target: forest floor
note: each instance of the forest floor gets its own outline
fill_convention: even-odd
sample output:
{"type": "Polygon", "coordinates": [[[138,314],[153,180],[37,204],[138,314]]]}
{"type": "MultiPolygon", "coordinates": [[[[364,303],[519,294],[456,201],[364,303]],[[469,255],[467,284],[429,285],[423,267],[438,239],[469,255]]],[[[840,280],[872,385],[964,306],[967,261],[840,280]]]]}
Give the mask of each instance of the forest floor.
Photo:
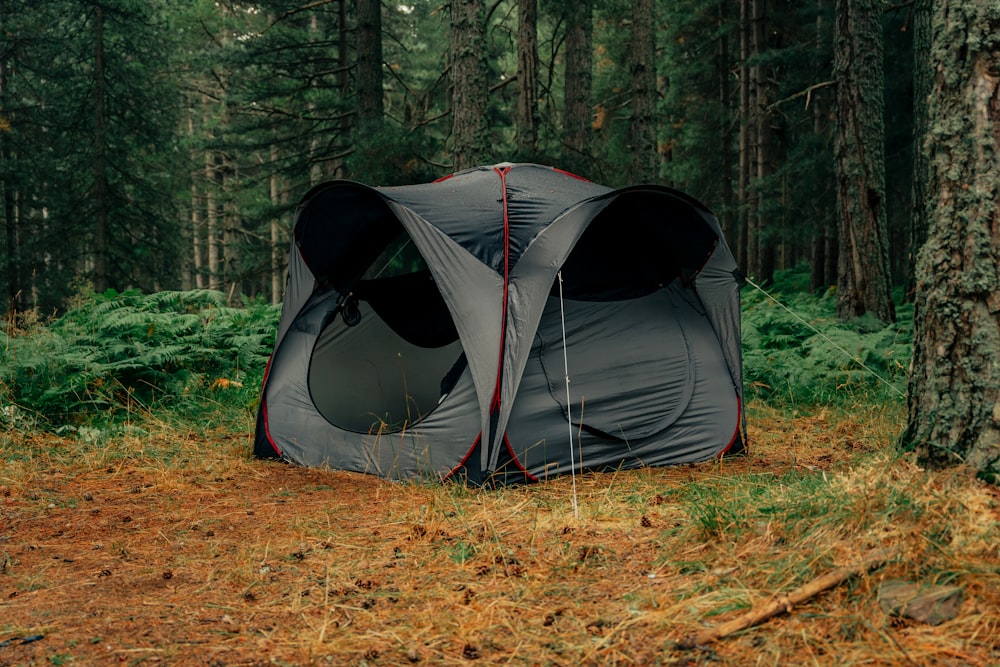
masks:
{"type": "Polygon", "coordinates": [[[961,469],[923,472],[910,456],[893,451],[899,408],[850,414],[820,408],[798,413],[755,407],[750,416],[751,449],[747,456],[693,466],[586,475],[523,487],[483,491],[457,485],[395,484],[368,476],[251,460],[249,435],[142,426],[111,434],[64,438],[38,433],[0,432],[0,665],[607,665],[1000,665],[1000,491],[961,469]],[[686,651],[676,644],[885,546],[894,550],[887,563],[822,592],[758,626],[686,651]],[[957,615],[936,625],[889,614],[879,605],[879,586],[891,580],[960,587],[963,598],[957,615]]]}

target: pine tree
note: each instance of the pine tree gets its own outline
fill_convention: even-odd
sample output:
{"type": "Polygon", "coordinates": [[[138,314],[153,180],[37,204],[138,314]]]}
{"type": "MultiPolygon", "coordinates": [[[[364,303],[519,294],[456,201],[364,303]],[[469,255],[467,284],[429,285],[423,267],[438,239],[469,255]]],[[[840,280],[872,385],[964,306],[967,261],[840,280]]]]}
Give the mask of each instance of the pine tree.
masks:
{"type": "Polygon", "coordinates": [[[931,60],[937,64],[937,74],[928,98],[927,125],[929,135],[926,178],[927,202],[928,239],[919,254],[916,275],[914,352],[908,395],[908,424],[902,442],[916,451],[922,464],[935,467],[964,463],[994,482],[1000,483],[1000,341],[1000,179],[1000,20],[1000,7],[992,0],[937,0],[931,15],[931,60]]]}
{"type": "Polygon", "coordinates": [[[837,299],[839,317],[845,320],[868,313],[885,322],[896,321],[892,299],[885,200],[883,69],[882,58],[881,0],[836,0],[835,77],[837,84],[837,128],[835,138],[835,151],[840,227],[840,242],[837,299]]]}
{"type": "Polygon", "coordinates": [[[452,123],[451,150],[454,168],[459,170],[490,162],[487,141],[486,115],[487,111],[487,80],[485,60],[485,8],[481,0],[453,0],[451,4],[450,59],[449,65],[452,107],[451,111],[452,123]]]}

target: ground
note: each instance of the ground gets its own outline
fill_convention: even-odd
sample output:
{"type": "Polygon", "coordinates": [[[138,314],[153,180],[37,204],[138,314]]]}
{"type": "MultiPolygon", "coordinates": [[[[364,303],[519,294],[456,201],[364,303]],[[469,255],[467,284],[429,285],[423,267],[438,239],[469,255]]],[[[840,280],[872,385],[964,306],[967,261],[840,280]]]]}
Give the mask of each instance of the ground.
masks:
{"type": "Polygon", "coordinates": [[[1000,573],[997,545],[1000,492],[963,470],[929,474],[891,447],[892,434],[873,429],[868,421],[814,411],[803,415],[765,412],[754,417],[749,456],[683,467],[585,475],[532,486],[484,492],[455,485],[389,483],[370,476],[252,460],[249,434],[140,429],[90,447],[50,435],[9,434],[0,476],[0,665],[139,664],[202,665],[487,665],[784,665],[999,665],[1000,573]],[[737,615],[834,568],[889,545],[900,554],[883,568],[854,578],[751,630],[685,652],[675,646],[686,636],[737,615]],[[888,615],[878,606],[877,587],[886,578],[962,585],[966,597],[959,615],[937,627],[888,615]]]}

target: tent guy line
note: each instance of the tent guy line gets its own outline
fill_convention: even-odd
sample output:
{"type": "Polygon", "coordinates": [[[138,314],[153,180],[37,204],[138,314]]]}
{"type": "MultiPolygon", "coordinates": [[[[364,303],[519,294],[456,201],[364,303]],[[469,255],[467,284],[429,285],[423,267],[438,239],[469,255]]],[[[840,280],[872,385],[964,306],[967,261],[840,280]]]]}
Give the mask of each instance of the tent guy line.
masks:
{"type": "Polygon", "coordinates": [[[905,397],[905,393],[867,365],[863,361],[856,357],[794,311],[769,293],[762,287],[748,277],[744,277],[745,281],[750,285],[762,293],[765,297],[783,309],[833,347],[899,395],[905,397]]]}

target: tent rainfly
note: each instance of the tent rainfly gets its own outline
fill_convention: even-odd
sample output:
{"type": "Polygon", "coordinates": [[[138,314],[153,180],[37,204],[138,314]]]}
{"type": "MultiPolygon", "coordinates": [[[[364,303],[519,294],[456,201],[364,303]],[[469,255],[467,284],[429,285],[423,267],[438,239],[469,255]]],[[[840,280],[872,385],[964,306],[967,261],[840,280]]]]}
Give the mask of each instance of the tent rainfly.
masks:
{"type": "Polygon", "coordinates": [[[741,450],[745,446],[740,331],[740,273],[715,217],[700,203],[674,189],[648,184],[613,190],[549,166],[505,163],[466,170],[427,184],[376,188],[349,181],[333,181],[312,188],[297,208],[285,295],[274,349],[263,384],[253,452],[259,457],[373,474],[392,479],[460,479],[475,485],[533,481],[572,471],[633,468],[697,462],[741,450]]]}

